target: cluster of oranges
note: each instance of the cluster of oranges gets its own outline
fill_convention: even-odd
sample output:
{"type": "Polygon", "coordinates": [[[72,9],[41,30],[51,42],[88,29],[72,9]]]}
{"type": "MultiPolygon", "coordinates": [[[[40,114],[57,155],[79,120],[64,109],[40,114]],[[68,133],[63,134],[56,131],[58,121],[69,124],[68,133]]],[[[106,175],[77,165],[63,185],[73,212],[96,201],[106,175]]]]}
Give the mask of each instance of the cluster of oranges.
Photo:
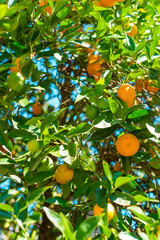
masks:
{"type": "Polygon", "coordinates": [[[152,80],[148,80],[138,79],[135,84],[135,87],[138,92],[140,92],[144,89],[143,88],[147,90],[148,92],[152,93],[156,93],[160,90],[158,89],[160,88],[152,86],[151,84],[153,84],[153,81],[152,80]]]}

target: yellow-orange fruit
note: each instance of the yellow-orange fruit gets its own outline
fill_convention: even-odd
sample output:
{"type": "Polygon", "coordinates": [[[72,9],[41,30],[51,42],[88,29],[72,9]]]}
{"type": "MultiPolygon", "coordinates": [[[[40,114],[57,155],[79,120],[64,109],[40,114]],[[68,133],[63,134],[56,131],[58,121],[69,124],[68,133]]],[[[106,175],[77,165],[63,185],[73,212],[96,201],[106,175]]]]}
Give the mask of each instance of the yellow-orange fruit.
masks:
{"type": "MultiPolygon", "coordinates": [[[[48,4],[48,0],[41,0],[39,4],[39,8],[40,7],[44,6],[48,4]]],[[[51,15],[52,14],[52,10],[50,6],[47,6],[45,9],[46,12],[51,15]]]]}
{"type": "Polygon", "coordinates": [[[133,107],[135,102],[133,101],[131,102],[126,102],[126,104],[127,104],[129,108],[133,107]]]}
{"type": "MultiPolygon", "coordinates": [[[[114,216],[115,214],[115,209],[113,205],[109,202],[107,206],[107,212],[109,222],[114,216]]],[[[93,215],[96,216],[101,214],[101,213],[105,210],[97,205],[99,204],[95,204],[93,210],[93,215]]]]}
{"type": "Polygon", "coordinates": [[[61,184],[67,184],[67,182],[69,182],[73,179],[74,173],[74,171],[65,164],[64,164],[62,165],[61,165],[56,169],[55,176],[56,181],[61,184]]]}
{"type": "MultiPolygon", "coordinates": [[[[132,25],[134,26],[131,26],[131,31],[129,32],[127,32],[125,33],[131,37],[135,37],[133,36],[137,35],[138,29],[136,25],[132,25]]],[[[128,26],[127,25],[127,27],[128,27],[128,26]]]]}
{"type": "Polygon", "coordinates": [[[115,5],[116,1],[117,0],[100,0],[100,5],[104,7],[113,7],[115,5]]]}
{"type": "Polygon", "coordinates": [[[136,92],[134,88],[129,84],[124,84],[120,86],[117,92],[117,96],[122,100],[127,103],[133,102],[136,96],[136,92]]]}
{"type": "Polygon", "coordinates": [[[135,82],[135,87],[138,92],[141,92],[143,88],[144,83],[143,79],[140,79],[135,82]]]}
{"type": "Polygon", "coordinates": [[[97,55],[90,55],[92,56],[88,56],[88,64],[92,64],[98,61],[99,60],[99,56],[97,55]]]}
{"type": "Polygon", "coordinates": [[[38,101],[36,104],[35,102],[32,106],[32,111],[33,115],[38,116],[38,115],[42,114],[43,110],[42,111],[42,106],[38,101]]]}
{"type": "Polygon", "coordinates": [[[93,75],[99,70],[100,70],[101,66],[102,65],[98,62],[95,63],[91,64],[88,64],[87,67],[87,73],[92,76],[93,75]]]}
{"type": "Polygon", "coordinates": [[[117,139],[116,146],[117,151],[122,155],[127,157],[128,156],[132,156],[138,152],[139,148],[139,141],[136,136],[135,136],[132,134],[125,134],[123,135],[122,135],[117,139]]]}
{"type": "Polygon", "coordinates": [[[21,71],[20,66],[20,57],[19,57],[15,59],[16,65],[10,68],[11,73],[14,72],[20,72],[21,71]]]}
{"type": "Polygon", "coordinates": [[[151,86],[150,84],[152,83],[152,80],[147,80],[149,81],[145,81],[145,87],[147,91],[153,93],[157,93],[159,90],[159,88],[151,86]]]}

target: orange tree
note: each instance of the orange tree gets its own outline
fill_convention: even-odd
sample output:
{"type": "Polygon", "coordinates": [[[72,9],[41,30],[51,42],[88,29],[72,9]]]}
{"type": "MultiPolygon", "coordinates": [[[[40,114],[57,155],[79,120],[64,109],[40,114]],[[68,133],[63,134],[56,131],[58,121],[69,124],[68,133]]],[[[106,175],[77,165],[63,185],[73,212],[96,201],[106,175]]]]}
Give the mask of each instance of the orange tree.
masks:
{"type": "Polygon", "coordinates": [[[160,221],[159,189],[160,185],[160,154],[159,150],[160,142],[159,94],[160,84],[160,19],[160,2],[156,0],[132,0],[116,1],[68,0],[47,1],[29,0],[13,1],[1,0],[0,5],[0,41],[1,45],[0,64],[0,177],[0,239],[67,239],[71,240],[94,239],[148,239],[155,240],[160,239],[159,225],[160,221]]]}

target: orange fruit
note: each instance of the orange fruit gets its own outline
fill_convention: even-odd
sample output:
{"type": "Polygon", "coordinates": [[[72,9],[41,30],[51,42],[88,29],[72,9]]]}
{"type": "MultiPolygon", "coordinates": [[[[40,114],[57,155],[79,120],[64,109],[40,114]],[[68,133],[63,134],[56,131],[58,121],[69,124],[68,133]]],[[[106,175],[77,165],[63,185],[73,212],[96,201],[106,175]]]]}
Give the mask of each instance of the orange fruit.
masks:
{"type": "Polygon", "coordinates": [[[124,84],[120,86],[117,92],[117,96],[122,100],[127,103],[129,103],[133,102],[136,96],[136,92],[134,88],[129,84],[124,84]]]}
{"type": "Polygon", "coordinates": [[[144,83],[143,79],[140,79],[136,81],[135,86],[136,90],[139,92],[141,92],[143,88],[144,83]]]}
{"type": "Polygon", "coordinates": [[[97,6],[103,7],[102,6],[102,4],[101,6],[100,1],[96,1],[94,4],[97,6]]]}
{"type": "Polygon", "coordinates": [[[145,82],[145,89],[149,92],[153,93],[157,93],[159,90],[159,88],[151,86],[150,84],[152,83],[152,80],[149,80],[145,82]]]}
{"type": "Polygon", "coordinates": [[[27,150],[34,153],[38,151],[39,149],[39,142],[36,140],[32,140],[28,142],[27,145],[27,150]]]}
{"type": "Polygon", "coordinates": [[[21,71],[20,68],[20,57],[19,57],[15,59],[15,64],[16,62],[15,66],[11,67],[10,69],[11,73],[14,72],[20,72],[21,71]]]}
{"type": "Polygon", "coordinates": [[[132,134],[125,134],[123,135],[122,135],[117,139],[116,146],[117,151],[122,155],[127,157],[128,156],[132,156],[138,152],[139,146],[139,141],[136,136],[135,136],[132,134]]]}
{"type": "MultiPolygon", "coordinates": [[[[131,27],[131,31],[129,32],[127,32],[125,33],[131,37],[133,37],[137,34],[138,30],[137,26],[136,25],[132,25],[131,27]]],[[[128,27],[131,25],[126,26],[128,27]]]]}
{"type": "Polygon", "coordinates": [[[89,64],[87,66],[87,73],[92,76],[93,75],[101,68],[101,64],[99,62],[95,62],[97,63],[89,64]]]}
{"type": "Polygon", "coordinates": [[[57,170],[56,168],[55,177],[56,181],[61,184],[67,184],[67,182],[69,182],[73,179],[74,173],[74,171],[65,164],[58,166],[57,170]]]}
{"type": "Polygon", "coordinates": [[[97,55],[90,55],[92,56],[88,56],[88,64],[92,64],[98,61],[99,60],[99,56],[97,55]]]}
{"type": "Polygon", "coordinates": [[[96,72],[95,72],[93,76],[94,76],[94,79],[97,83],[101,78],[102,71],[98,71],[96,72]]]}
{"type": "MultiPolygon", "coordinates": [[[[113,205],[109,202],[107,206],[107,212],[109,222],[114,216],[115,214],[115,209],[113,205]]],[[[97,205],[99,204],[95,204],[93,210],[93,215],[96,216],[101,214],[101,213],[105,210],[97,205]]]]}
{"type": "Polygon", "coordinates": [[[126,103],[128,106],[130,108],[134,106],[134,101],[130,101],[132,102],[126,102],[126,103]]]}
{"type": "Polygon", "coordinates": [[[117,0],[100,0],[100,5],[104,7],[113,7],[115,5],[116,1],[117,0]]]}
{"type": "Polygon", "coordinates": [[[43,110],[42,111],[42,106],[38,101],[36,104],[35,102],[32,106],[32,111],[33,115],[37,115],[35,116],[42,114],[43,110]]]}
{"type": "MultiPolygon", "coordinates": [[[[40,7],[47,5],[48,5],[48,0],[41,0],[39,4],[39,8],[40,7]]],[[[47,6],[45,9],[46,12],[51,15],[52,14],[52,10],[50,6],[47,6]]]]}

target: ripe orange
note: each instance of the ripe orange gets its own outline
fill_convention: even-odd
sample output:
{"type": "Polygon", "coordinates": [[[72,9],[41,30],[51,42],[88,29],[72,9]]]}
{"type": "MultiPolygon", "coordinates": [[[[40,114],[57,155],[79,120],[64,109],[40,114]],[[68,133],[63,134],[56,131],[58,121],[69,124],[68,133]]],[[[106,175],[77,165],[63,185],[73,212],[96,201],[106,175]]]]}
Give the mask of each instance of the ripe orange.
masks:
{"type": "MultiPolygon", "coordinates": [[[[113,205],[109,202],[107,206],[107,212],[109,222],[114,216],[115,214],[115,209],[113,205]]],[[[101,214],[101,213],[105,210],[97,205],[99,204],[95,204],[94,208],[93,209],[93,215],[96,216],[101,214]]]]}
{"type": "Polygon", "coordinates": [[[106,7],[113,7],[115,5],[116,1],[117,0],[100,0],[100,2],[101,6],[106,7]]]}
{"type": "Polygon", "coordinates": [[[118,97],[122,100],[127,103],[133,102],[136,96],[136,92],[135,90],[131,85],[127,84],[124,84],[120,86],[117,92],[118,97]]]}
{"type": "Polygon", "coordinates": [[[33,115],[37,116],[42,114],[43,110],[42,111],[42,106],[38,101],[36,104],[35,102],[32,106],[32,111],[33,115]]]}
{"type": "MultiPolygon", "coordinates": [[[[48,0],[41,0],[39,4],[39,8],[40,7],[44,6],[48,4],[48,0]]],[[[45,9],[46,12],[51,15],[52,14],[52,10],[50,6],[47,6],[45,9]]]]}
{"type": "Polygon", "coordinates": [[[126,134],[122,135],[117,139],[116,146],[117,151],[122,155],[127,157],[128,156],[132,156],[137,153],[137,152],[139,148],[139,141],[136,136],[135,136],[132,134],[126,134]]]}
{"type": "Polygon", "coordinates": [[[90,55],[92,56],[88,56],[88,64],[92,64],[98,61],[99,60],[99,56],[97,55],[90,55]]]}
{"type": "Polygon", "coordinates": [[[102,6],[102,4],[101,6],[100,1],[96,1],[94,4],[97,6],[103,7],[102,6]]]}
{"type": "Polygon", "coordinates": [[[11,67],[10,69],[11,73],[14,72],[20,72],[21,71],[20,68],[20,57],[19,57],[15,59],[15,64],[16,62],[15,66],[11,67]]]}
{"type": "Polygon", "coordinates": [[[129,108],[133,107],[135,102],[133,101],[129,102],[126,102],[126,104],[127,104],[129,108]]]}
{"type": "Polygon", "coordinates": [[[96,72],[95,72],[93,76],[94,76],[94,79],[97,83],[101,78],[102,71],[98,71],[96,72]]]}
{"type": "Polygon", "coordinates": [[[159,88],[151,86],[150,84],[152,84],[152,80],[149,80],[145,82],[145,89],[149,92],[153,93],[157,93],[159,90],[159,88]]]}
{"type": "Polygon", "coordinates": [[[67,184],[67,182],[69,182],[73,179],[74,173],[74,171],[65,164],[58,166],[57,170],[56,168],[55,177],[56,181],[61,184],[67,184]]]}
{"type": "MultiPolygon", "coordinates": [[[[127,32],[125,33],[131,37],[134,37],[136,35],[138,31],[138,29],[136,25],[132,25],[131,27],[131,31],[129,32],[127,32]]],[[[128,26],[127,25],[127,27],[128,27],[128,26]]]]}
{"type": "Polygon", "coordinates": [[[39,147],[39,142],[36,140],[32,140],[28,142],[27,145],[27,150],[34,153],[38,151],[39,147]]]}
{"type": "Polygon", "coordinates": [[[140,79],[136,81],[135,86],[136,90],[139,92],[141,92],[143,88],[144,83],[143,79],[140,79]]]}
{"type": "Polygon", "coordinates": [[[96,62],[92,64],[88,64],[87,67],[87,73],[92,76],[93,75],[99,70],[100,70],[101,66],[102,65],[98,62],[96,62]]]}

